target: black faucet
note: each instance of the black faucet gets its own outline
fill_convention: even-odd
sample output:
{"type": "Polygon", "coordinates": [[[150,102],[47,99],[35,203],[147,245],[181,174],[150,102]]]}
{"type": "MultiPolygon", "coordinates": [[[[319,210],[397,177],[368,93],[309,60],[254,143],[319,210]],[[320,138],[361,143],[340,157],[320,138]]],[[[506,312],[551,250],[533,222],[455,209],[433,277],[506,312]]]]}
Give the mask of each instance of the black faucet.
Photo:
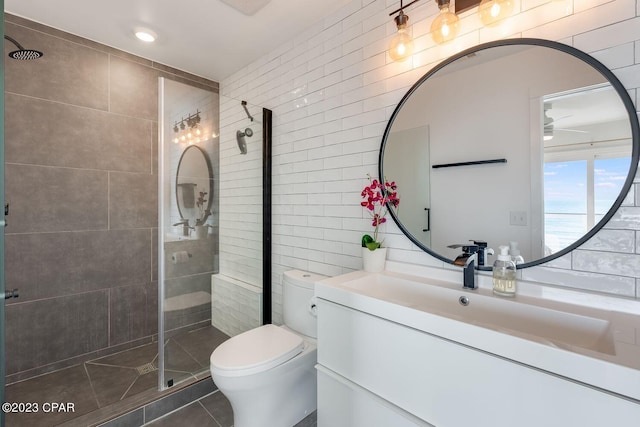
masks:
{"type": "Polygon", "coordinates": [[[175,226],[182,225],[183,229],[183,236],[189,236],[189,230],[190,228],[188,219],[181,218],[181,221],[177,223],[173,224],[173,226],[175,226]]]}
{"type": "Polygon", "coordinates": [[[454,264],[463,267],[463,288],[468,289],[476,289],[477,287],[475,281],[475,268],[478,257],[478,253],[481,248],[477,245],[459,245],[462,247],[463,253],[455,259],[454,264]]]}
{"type": "Polygon", "coordinates": [[[468,257],[466,262],[463,268],[463,289],[476,289],[477,287],[475,281],[475,261],[479,253],[474,253],[468,257]]]}
{"type": "Polygon", "coordinates": [[[488,261],[488,255],[494,255],[494,250],[488,247],[487,241],[475,240],[470,240],[473,244],[478,246],[477,257],[477,266],[486,266],[488,261]]]}

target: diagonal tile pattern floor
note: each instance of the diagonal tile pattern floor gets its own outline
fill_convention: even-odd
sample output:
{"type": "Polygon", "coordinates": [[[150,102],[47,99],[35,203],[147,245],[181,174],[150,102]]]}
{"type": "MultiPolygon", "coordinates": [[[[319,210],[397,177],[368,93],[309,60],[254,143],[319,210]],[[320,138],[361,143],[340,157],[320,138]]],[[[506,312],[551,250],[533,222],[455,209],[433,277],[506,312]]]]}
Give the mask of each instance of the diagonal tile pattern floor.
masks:
{"type": "MultiPolygon", "coordinates": [[[[6,402],[35,402],[41,409],[44,402],[73,403],[74,411],[54,413],[41,411],[29,413],[6,413],[6,427],[48,427],[57,425],[99,409],[112,405],[116,413],[118,404],[139,393],[156,388],[158,383],[158,353],[157,342],[138,347],[119,353],[92,360],[82,364],[6,386],[6,402]]],[[[168,339],[165,346],[165,379],[172,379],[176,383],[187,378],[195,376],[209,369],[209,357],[214,348],[229,337],[214,327],[210,326],[174,336],[168,339]]]]}

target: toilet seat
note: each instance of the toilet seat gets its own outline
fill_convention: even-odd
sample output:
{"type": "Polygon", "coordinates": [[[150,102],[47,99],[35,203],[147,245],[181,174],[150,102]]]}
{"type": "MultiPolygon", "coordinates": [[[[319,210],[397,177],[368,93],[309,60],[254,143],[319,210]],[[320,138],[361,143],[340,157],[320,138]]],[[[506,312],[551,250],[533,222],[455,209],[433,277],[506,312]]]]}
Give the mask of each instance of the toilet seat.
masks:
{"type": "Polygon", "coordinates": [[[271,324],[267,324],[235,336],[224,342],[213,351],[210,358],[210,365],[212,373],[223,376],[240,376],[249,375],[265,371],[281,364],[294,357],[304,349],[304,343],[302,337],[283,328],[271,324]]]}

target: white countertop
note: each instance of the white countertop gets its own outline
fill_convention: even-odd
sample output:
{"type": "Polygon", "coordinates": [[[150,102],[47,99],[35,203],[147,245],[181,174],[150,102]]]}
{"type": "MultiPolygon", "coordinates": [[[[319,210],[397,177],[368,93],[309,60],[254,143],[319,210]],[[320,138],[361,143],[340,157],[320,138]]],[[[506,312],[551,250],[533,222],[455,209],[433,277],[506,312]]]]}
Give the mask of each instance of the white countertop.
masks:
{"type": "Polygon", "coordinates": [[[620,395],[640,402],[640,301],[598,295],[531,284],[518,280],[518,295],[514,298],[498,297],[491,292],[491,277],[478,275],[479,290],[462,289],[462,271],[440,269],[387,261],[387,271],[378,274],[359,271],[323,280],[316,284],[316,297],[349,307],[502,357],[620,395]],[[471,304],[465,308],[457,302],[460,296],[467,296],[471,304]],[[500,325],[501,317],[506,321],[500,325]]]}

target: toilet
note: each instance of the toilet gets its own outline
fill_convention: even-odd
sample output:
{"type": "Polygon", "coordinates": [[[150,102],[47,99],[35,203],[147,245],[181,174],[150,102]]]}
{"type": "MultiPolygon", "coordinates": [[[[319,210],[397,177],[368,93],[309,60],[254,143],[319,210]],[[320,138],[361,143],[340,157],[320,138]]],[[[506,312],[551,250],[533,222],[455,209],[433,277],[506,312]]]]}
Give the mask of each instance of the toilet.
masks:
{"type": "Polygon", "coordinates": [[[235,427],[292,427],[316,409],[317,399],[315,366],[317,359],[317,327],[314,298],[314,283],[325,278],[325,276],[295,270],[285,272],[283,276],[283,308],[284,326],[266,324],[230,338],[215,349],[210,358],[210,370],[213,381],[230,402],[233,410],[235,427]]]}

